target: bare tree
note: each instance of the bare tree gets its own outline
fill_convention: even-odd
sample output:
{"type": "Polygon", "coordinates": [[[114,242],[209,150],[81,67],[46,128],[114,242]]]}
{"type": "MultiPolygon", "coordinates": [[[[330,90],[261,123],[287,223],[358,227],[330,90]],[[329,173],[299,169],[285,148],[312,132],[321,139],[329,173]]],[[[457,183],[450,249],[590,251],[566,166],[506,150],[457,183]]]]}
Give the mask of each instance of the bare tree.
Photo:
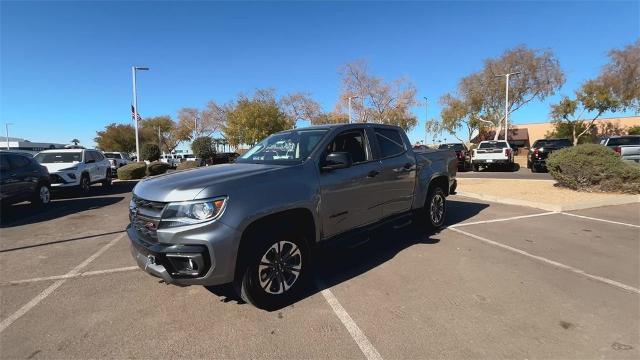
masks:
{"type": "Polygon", "coordinates": [[[178,130],[180,137],[184,140],[192,140],[199,137],[209,136],[221,130],[226,120],[226,108],[217,104],[213,100],[208,102],[205,109],[201,110],[194,108],[183,108],[178,111],[178,130]]]}
{"type": "Polygon", "coordinates": [[[318,102],[312,99],[310,93],[302,92],[297,92],[283,96],[279,101],[281,107],[284,111],[292,120],[294,124],[299,120],[306,120],[311,122],[321,114],[321,108],[318,102]]]}
{"type": "Polygon", "coordinates": [[[340,113],[347,112],[349,98],[358,97],[352,101],[353,119],[357,122],[371,122],[392,124],[397,125],[409,130],[417,124],[417,119],[410,111],[412,107],[417,105],[416,96],[417,90],[410,80],[403,78],[388,82],[382,78],[374,76],[369,73],[366,61],[360,60],[342,66],[340,70],[342,78],[342,91],[335,112],[340,113]]]}

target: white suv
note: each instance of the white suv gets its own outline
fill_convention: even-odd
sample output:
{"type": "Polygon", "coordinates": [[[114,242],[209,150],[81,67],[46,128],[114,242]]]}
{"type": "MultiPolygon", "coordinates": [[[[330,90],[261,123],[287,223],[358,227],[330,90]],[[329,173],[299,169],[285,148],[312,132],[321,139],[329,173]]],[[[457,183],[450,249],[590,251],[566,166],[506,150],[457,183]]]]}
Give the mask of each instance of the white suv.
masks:
{"type": "Polygon", "coordinates": [[[46,150],[37,154],[34,159],[47,168],[50,174],[52,188],[76,188],[85,194],[89,192],[91,184],[100,182],[105,186],[110,186],[112,180],[110,164],[107,158],[100,152],[96,150],[82,149],[59,149],[55,150],[46,150]]]}

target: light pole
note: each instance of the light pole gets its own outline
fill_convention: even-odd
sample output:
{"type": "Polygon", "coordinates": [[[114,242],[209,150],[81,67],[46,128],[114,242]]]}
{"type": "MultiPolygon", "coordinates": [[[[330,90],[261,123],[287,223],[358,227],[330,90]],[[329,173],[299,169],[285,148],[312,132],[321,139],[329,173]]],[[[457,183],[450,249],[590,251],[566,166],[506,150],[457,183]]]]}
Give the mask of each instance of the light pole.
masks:
{"type": "Polygon", "coordinates": [[[352,121],[352,116],[351,103],[352,99],[356,99],[361,97],[358,96],[350,96],[348,99],[349,123],[353,122],[352,121]]]}
{"type": "Polygon", "coordinates": [[[9,125],[13,125],[13,123],[5,123],[6,137],[6,144],[7,150],[10,150],[9,141],[9,129],[8,131],[9,125]]]}
{"type": "Polygon", "coordinates": [[[509,73],[498,75],[495,76],[498,77],[505,77],[505,84],[506,82],[505,89],[505,126],[504,139],[507,143],[508,141],[508,108],[509,84],[509,80],[511,75],[517,75],[521,73],[519,72],[511,72],[513,73],[509,73]]]}
{"type": "Polygon", "coordinates": [[[147,67],[140,67],[132,66],[132,73],[133,91],[134,113],[135,134],[136,146],[136,157],[137,161],[140,161],[139,137],[138,130],[138,108],[137,103],[136,80],[136,70],[146,71],[150,69],[147,67]]]}
{"type": "Polygon", "coordinates": [[[427,97],[423,97],[425,100],[425,144],[424,142],[425,146],[427,141],[428,135],[428,129],[427,131],[428,123],[428,101],[427,97]]]}

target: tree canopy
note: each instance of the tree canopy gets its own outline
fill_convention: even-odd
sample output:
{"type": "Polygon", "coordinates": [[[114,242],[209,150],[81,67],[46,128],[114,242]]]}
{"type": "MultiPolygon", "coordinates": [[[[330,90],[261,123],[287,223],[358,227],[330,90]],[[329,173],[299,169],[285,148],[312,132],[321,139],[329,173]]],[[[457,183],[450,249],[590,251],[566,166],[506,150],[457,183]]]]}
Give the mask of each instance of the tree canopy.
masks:
{"type": "Polygon", "coordinates": [[[133,125],[127,124],[122,124],[112,123],[107,125],[104,130],[98,131],[94,140],[98,148],[104,151],[113,151],[130,153],[135,151],[136,144],[135,143],[135,131],[133,125]]]}
{"type": "Polygon", "coordinates": [[[496,129],[495,136],[496,140],[503,127],[505,116],[505,78],[498,75],[517,72],[520,74],[510,77],[509,95],[507,110],[509,114],[521,108],[533,100],[542,100],[556,93],[565,82],[565,78],[559,62],[551,51],[530,49],[524,46],[519,46],[504,52],[501,56],[485,60],[482,69],[465,77],[460,80],[456,94],[445,94],[439,99],[443,107],[439,120],[432,120],[427,124],[430,130],[437,133],[445,132],[453,134],[465,127],[469,132],[478,131],[483,127],[491,127],[496,129]]]}
{"type": "Polygon", "coordinates": [[[551,116],[556,125],[556,129],[568,128],[574,145],[581,142],[581,137],[591,133],[596,119],[606,112],[614,112],[631,108],[640,111],[640,69],[640,39],[633,44],[628,46],[621,50],[612,50],[609,54],[610,61],[602,69],[599,75],[594,79],[586,81],[575,93],[573,97],[565,96],[557,103],[551,106],[551,116]]]}

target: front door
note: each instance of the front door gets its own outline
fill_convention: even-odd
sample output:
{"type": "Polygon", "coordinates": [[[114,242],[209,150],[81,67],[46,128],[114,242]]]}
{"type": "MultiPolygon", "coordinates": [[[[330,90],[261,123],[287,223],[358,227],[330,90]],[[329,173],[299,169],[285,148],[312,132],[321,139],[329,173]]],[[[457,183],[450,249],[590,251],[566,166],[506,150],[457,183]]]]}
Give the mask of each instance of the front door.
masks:
{"type": "Polygon", "coordinates": [[[381,212],[376,194],[376,189],[381,169],[379,163],[373,160],[372,153],[364,129],[345,130],[336,136],[328,145],[322,157],[323,160],[329,152],[348,152],[351,156],[354,165],[348,168],[321,172],[320,177],[321,200],[320,207],[320,214],[322,222],[323,238],[327,238],[355,228],[375,222],[381,218],[381,212]]]}

